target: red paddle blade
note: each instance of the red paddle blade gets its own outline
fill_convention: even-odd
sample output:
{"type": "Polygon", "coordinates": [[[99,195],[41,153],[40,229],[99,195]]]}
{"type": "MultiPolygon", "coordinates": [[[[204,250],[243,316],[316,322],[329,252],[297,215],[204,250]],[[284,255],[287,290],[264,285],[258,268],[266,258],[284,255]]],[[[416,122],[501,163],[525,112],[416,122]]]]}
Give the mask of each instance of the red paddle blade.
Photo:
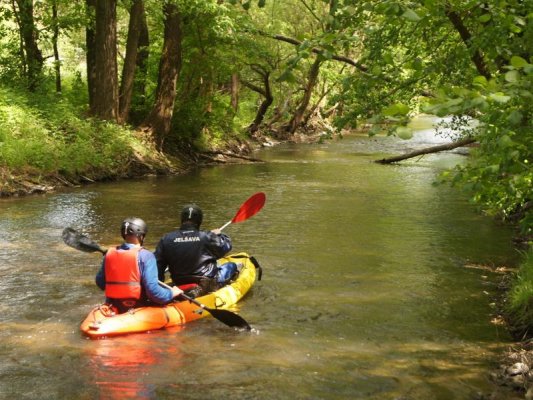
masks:
{"type": "Polygon", "coordinates": [[[266,195],[262,192],[258,192],[251,196],[240,208],[234,217],[231,221],[232,223],[236,223],[244,221],[253,216],[262,209],[265,203],[266,199],[266,195]]]}

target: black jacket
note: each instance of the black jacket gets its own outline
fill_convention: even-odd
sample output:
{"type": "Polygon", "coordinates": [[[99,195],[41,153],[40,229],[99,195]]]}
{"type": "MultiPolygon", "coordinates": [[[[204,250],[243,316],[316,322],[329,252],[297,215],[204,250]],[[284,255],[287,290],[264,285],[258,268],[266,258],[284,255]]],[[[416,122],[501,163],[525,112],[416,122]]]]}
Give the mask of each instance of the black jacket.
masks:
{"type": "Polygon", "coordinates": [[[213,277],[217,274],[217,265],[216,260],[229,252],[232,247],[231,240],[227,235],[223,234],[218,235],[212,232],[199,230],[191,225],[185,225],[178,230],[168,233],[161,238],[154,253],[157,261],[159,279],[164,281],[166,268],[168,267],[172,280],[176,282],[178,277],[190,275],[213,277]]]}

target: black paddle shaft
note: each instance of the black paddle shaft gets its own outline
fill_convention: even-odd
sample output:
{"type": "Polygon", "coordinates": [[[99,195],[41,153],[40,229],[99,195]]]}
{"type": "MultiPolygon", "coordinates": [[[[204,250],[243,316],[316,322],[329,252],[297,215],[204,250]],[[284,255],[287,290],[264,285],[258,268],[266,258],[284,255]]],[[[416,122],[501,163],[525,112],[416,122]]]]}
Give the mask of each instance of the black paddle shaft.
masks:
{"type": "MultiPolygon", "coordinates": [[[[216,309],[210,308],[191,297],[188,296],[183,293],[179,296],[194,304],[210,313],[212,316],[228,326],[237,328],[241,329],[252,330],[251,326],[248,324],[246,320],[238,315],[228,310],[220,309],[216,309]]],[[[170,286],[160,281],[159,280],[159,284],[164,287],[170,288],[170,286]]]]}
{"type": "Polygon", "coordinates": [[[207,311],[215,318],[229,326],[238,328],[242,329],[251,330],[251,326],[244,319],[238,315],[230,311],[222,309],[213,309],[206,306],[194,299],[182,293],[180,296],[207,311]]]}

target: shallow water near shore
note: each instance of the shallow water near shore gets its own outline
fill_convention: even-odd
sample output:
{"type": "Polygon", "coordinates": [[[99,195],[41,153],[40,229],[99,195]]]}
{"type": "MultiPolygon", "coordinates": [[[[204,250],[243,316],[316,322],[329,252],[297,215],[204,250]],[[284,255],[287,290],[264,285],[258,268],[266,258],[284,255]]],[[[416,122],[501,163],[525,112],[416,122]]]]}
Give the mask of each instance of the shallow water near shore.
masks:
{"type": "MultiPolygon", "coordinates": [[[[448,187],[431,185],[442,169],[464,161],[464,156],[454,153],[435,154],[386,167],[371,161],[400,151],[406,143],[393,138],[350,135],[338,141],[309,145],[283,145],[254,154],[267,163],[206,168],[178,177],[154,178],[93,185],[40,196],[0,200],[0,287],[2,291],[0,345],[0,398],[35,399],[348,399],[468,399],[497,390],[487,377],[501,351],[508,347],[510,338],[503,328],[490,323],[500,275],[468,265],[513,266],[519,257],[511,245],[512,230],[476,212],[464,195],[448,187]],[[263,268],[263,277],[235,310],[255,328],[252,332],[236,332],[210,317],[179,328],[103,340],[88,340],[79,334],[79,323],[104,296],[93,283],[102,256],[78,252],[62,244],[61,231],[66,225],[82,230],[105,247],[120,241],[118,229],[123,218],[134,214],[146,220],[150,229],[145,245],[152,250],[163,233],[177,226],[181,205],[194,201],[204,209],[204,228],[217,228],[232,218],[242,202],[258,190],[267,193],[267,204],[254,218],[225,228],[234,241],[234,251],[245,251],[255,256],[263,268]]],[[[416,146],[435,143],[422,127],[416,146]]]]}

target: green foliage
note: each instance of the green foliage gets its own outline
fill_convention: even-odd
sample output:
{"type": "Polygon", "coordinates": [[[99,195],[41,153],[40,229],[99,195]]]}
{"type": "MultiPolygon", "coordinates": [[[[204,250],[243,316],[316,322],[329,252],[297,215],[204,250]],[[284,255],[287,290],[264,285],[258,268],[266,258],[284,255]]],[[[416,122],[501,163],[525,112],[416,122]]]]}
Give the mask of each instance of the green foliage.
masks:
{"type": "MultiPolygon", "coordinates": [[[[254,2],[251,0],[228,0],[229,4],[235,5],[239,3],[242,7],[243,9],[248,11],[254,2]]],[[[266,0],[257,0],[257,6],[261,8],[265,6],[266,4],[266,0]]]]}
{"type": "Polygon", "coordinates": [[[531,331],[533,327],[533,250],[525,254],[524,259],[514,280],[512,288],[508,294],[507,303],[507,311],[511,317],[515,326],[523,332],[531,331]]]}
{"type": "Polygon", "coordinates": [[[116,175],[126,172],[125,166],[134,152],[142,154],[144,150],[141,144],[132,132],[115,124],[96,121],[80,117],[76,108],[59,96],[34,95],[28,98],[25,92],[0,87],[0,167],[18,173],[38,174],[42,176],[60,174],[69,177],[76,178],[81,175],[98,178],[116,175]]]}
{"type": "Polygon", "coordinates": [[[533,158],[533,111],[531,104],[533,97],[533,66],[520,56],[513,56],[503,72],[495,79],[489,81],[483,77],[475,77],[471,89],[454,87],[441,91],[439,96],[429,101],[425,111],[440,115],[460,114],[475,115],[480,125],[475,133],[479,146],[468,164],[457,168],[447,177],[453,184],[459,184],[472,192],[472,199],[494,215],[499,215],[505,219],[518,221],[523,234],[528,235],[533,231],[533,216],[528,205],[532,201],[533,171],[531,165],[533,158]]]}
{"type": "MultiPolygon", "coordinates": [[[[277,108],[283,117],[279,124],[286,123],[296,108],[307,81],[309,68],[317,58],[321,62],[319,80],[310,102],[310,108],[322,100],[323,107],[336,110],[334,123],[337,128],[354,127],[362,122],[374,124],[371,133],[384,130],[407,140],[412,134],[407,121],[421,106],[421,99],[429,93],[424,110],[439,116],[471,117],[480,122],[475,134],[479,144],[470,163],[448,174],[451,181],[472,191],[472,198],[490,213],[519,221],[524,233],[531,232],[531,214],[527,205],[531,200],[531,80],[533,39],[532,0],[481,1],[401,0],[278,1],[250,0],[207,1],[199,0],[174,0],[183,19],[183,61],[177,84],[177,98],[171,136],[164,141],[169,144],[192,143],[201,148],[217,145],[237,132],[244,134],[263,98],[264,76],[269,76],[274,101],[267,113],[267,119],[277,108]],[[238,73],[242,84],[239,92],[240,104],[237,110],[230,108],[231,76],[238,73]],[[471,36],[466,44],[449,17],[449,11],[455,12],[471,36]],[[471,56],[478,50],[492,76],[477,71],[471,56]],[[298,39],[299,46],[274,40],[274,34],[298,39]],[[337,55],[357,62],[357,67],[334,60],[337,55]]],[[[99,123],[78,117],[87,104],[84,62],[86,15],[84,4],[65,0],[54,0],[58,6],[57,20],[51,13],[51,0],[35,3],[35,20],[39,30],[38,44],[46,58],[52,54],[53,27],[57,24],[60,31],[59,41],[64,90],[60,97],[52,96],[54,72],[51,62],[46,62],[39,92],[29,100],[16,89],[2,89],[8,97],[19,97],[2,103],[0,134],[2,163],[50,171],[62,170],[73,174],[90,169],[118,168],[131,149],[124,142],[130,133],[111,124],[99,123]],[[89,156],[88,145],[98,146],[98,155],[89,156]],[[52,158],[41,154],[59,154],[52,158]]],[[[140,123],[150,111],[157,84],[163,34],[162,2],[145,0],[150,38],[146,95],[136,93],[132,103],[133,122],[140,123]]],[[[16,20],[11,3],[3,1],[0,5],[0,82],[12,88],[20,80],[24,69],[16,20]]],[[[119,3],[118,17],[119,49],[123,55],[127,31],[129,1],[119,3]]]]}

